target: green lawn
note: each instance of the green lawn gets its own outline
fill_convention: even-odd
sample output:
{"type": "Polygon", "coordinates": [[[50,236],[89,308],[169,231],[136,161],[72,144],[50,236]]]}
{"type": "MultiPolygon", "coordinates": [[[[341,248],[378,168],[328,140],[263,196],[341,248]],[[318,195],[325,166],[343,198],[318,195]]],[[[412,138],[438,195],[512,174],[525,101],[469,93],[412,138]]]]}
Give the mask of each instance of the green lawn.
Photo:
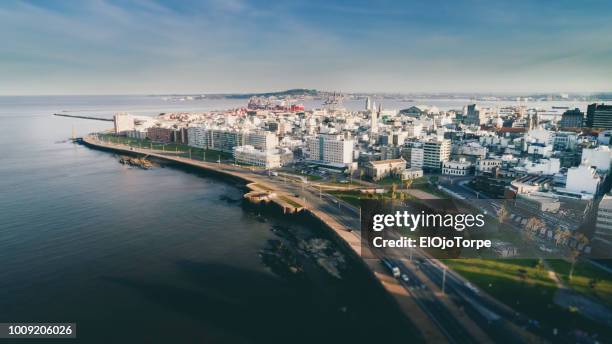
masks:
{"type": "Polygon", "coordinates": [[[182,156],[189,157],[189,152],[191,149],[191,155],[192,159],[201,160],[205,157],[205,161],[211,162],[215,162],[220,158],[222,161],[227,160],[232,160],[233,158],[232,154],[230,153],[213,150],[198,148],[176,143],[165,143],[167,144],[151,142],[149,139],[142,140],[109,134],[99,134],[99,136],[104,138],[104,140],[112,142],[126,145],[137,148],[151,148],[155,150],[163,150],[170,153],[177,152],[182,156]]]}
{"type": "Polygon", "coordinates": [[[397,177],[388,176],[375,182],[379,185],[388,186],[390,186],[395,183],[398,188],[401,188],[403,184],[402,183],[401,179],[397,177]]]}
{"type": "Polygon", "coordinates": [[[612,274],[598,268],[587,262],[580,261],[576,263],[572,279],[569,279],[569,275],[571,263],[564,260],[556,259],[547,261],[549,265],[557,274],[563,280],[566,285],[579,292],[588,295],[605,303],[612,308],[612,274]]]}
{"type": "MultiPolygon", "coordinates": [[[[356,190],[354,191],[333,191],[327,192],[330,194],[341,199],[354,206],[358,207],[362,206],[361,205],[360,199],[392,199],[390,190],[382,194],[372,194],[362,193],[356,190]]],[[[405,194],[406,199],[412,198],[412,196],[405,194]]],[[[395,198],[399,201],[399,195],[395,198]]]]}
{"type": "MultiPolygon", "coordinates": [[[[548,329],[555,328],[566,330],[577,328],[592,332],[610,335],[611,330],[604,325],[595,322],[584,317],[577,313],[554,304],[554,297],[558,288],[554,280],[549,277],[546,267],[538,264],[538,259],[447,259],[443,262],[455,271],[499,300],[516,310],[537,320],[548,329]]],[[[575,275],[593,273],[590,269],[584,268],[575,275]]],[[[562,263],[552,263],[560,269],[568,268],[562,263]]],[[[604,285],[607,290],[609,281],[604,285]]]]}
{"type": "Polygon", "coordinates": [[[354,206],[359,207],[360,207],[360,199],[366,197],[366,195],[361,193],[360,191],[330,191],[329,194],[339,198],[344,201],[354,206]]]}

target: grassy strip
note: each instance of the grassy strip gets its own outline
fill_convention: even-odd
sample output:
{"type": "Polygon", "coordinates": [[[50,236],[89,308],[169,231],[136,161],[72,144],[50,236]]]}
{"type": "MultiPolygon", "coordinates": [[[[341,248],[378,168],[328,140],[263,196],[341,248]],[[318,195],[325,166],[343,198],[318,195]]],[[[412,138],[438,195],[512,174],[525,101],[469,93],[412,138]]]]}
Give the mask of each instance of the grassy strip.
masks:
{"type": "Polygon", "coordinates": [[[121,136],[117,136],[110,134],[99,134],[99,136],[105,140],[113,143],[122,144],[132,147],[138,148],[158,150],[163,150],[170,153],[177,152],[186,157],[189,157],[189,152],[191,149],[191,157],[195,160],[203,160],[204,157],[206,162],[216,162],[219,158],[222,160],[232,160],[234,156],[230,153],[214,150],[199,148],[177,143],[167,143],[165,144],[151,141],[147,139],[138,139],[121,136]]]}
{"type": "MultiPolygon", "coordinates": [[[[609,335],[611,330],[605,326],[588,319],[580,314],[554,304],[554,298],[558,288],[554,280],[548,276],[548,269],[536,259],[520,259],[506,260],[484,259],[448,259],[443,261],[455,271],[497,299],[520,312],[538,321],[549,330],[555,327],[564,332],[576,328],[589,332],[609,335]]],[[[576,276],[582,273],[588,273],[577,269],[576,276]]]]}
{"type": "Polygon", "coordinates": [[[576,263],[571,281],[569,278],[569,274],[571,267],[571,263],[564,260],[556,259],[547,261],[549,265],[563,281],[565,285],[579,292],[601,301],[612,308],[612,274],[596,267],[587,262],[580,261],[576,263]]]}

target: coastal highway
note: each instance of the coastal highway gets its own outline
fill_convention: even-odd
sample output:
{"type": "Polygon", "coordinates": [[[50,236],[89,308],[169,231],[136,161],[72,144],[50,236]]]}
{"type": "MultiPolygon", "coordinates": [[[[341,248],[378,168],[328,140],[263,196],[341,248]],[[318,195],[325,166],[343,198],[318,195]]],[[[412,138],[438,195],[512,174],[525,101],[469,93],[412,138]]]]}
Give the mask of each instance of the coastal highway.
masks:
{"type": "MultiPolygon", "coordinates": [[[[359,209],[330,195],[322,193],[311,185],[276,176],[267,175],[262,171],[255,171],[242,167],[225,164],[203,163],[179,157],[166,155],[159,152],[100,142],[89,137],[89,144],[95,144],[107,148],[120,149],[137,153],[168,157],[169,160],[184,161],[196,165],[206,165],[206,168],[217,168],[232,174],[243,175],[256,182],[267,180],[269,184],[283,193],[291,195],[300,200],[306,207],[330,217],[333,221],[350,230],[357,243],[361,241],[360,232],[360,213],[359,209]]],[[[491,340],[483,340],[481,336],[475,335],[479,330],[474,328],[475,326],[466,325],[465,317],[455,317],[463,311],[457,308],[449,312],[449,308],[456,308],[451,303],[438,300],[438,295],[432,292],[411,290],[411,286],[400,281],[419,306],[431,319],[445,336],[449,342],[486,342],[491,340]]],[[[438,273],[433,270],[426,275],[416,276],[417,274],[406,266],[402,265],[405,274],[411,274],[413,283],[424,284],[435,283],[438,273]],[[421,278],[428,278],[432,280],[427,283],[421,283],[421,278]]],[[[465,298],[464,293],[455,293],[460,297],[465,298]]],[[[403,251],[404,256],[409,259],[407,251],[403,251]]],[[[460,282],[453,284],[458,290],[460,282]]]]}
{"type": "MultiPolygon", "coordinates": [[[[449,343],[474,343],[478,342],[470,331],[466,330],[463,323],[454,316],[453,312],[449,312],[449,304],[444,304],[432,290],[428,289],[418,276],[399,260],[393,260],[404,274],[409,276],[409,280],[398,279],[400,283],[413,298],[416,303],[444,335],[449,343]]],[[[360,240],[360,213],[358,208],[330,195],[324,194],[314,187],[290,182],[281,177],[269,176],[278,183],[283,183],[283,187],[297,195],[311,207],[315,207],[327,213],[344,226],[351,229],[353,234],[360,240]]],[[[401,254],[408,256],[407,251],[402,251],[401,254]]]]}
{"type": "MultiPolygon", "coordinates": [[[[404,255],[404,260],[393,259],[404,275],[410,276],[410,284],[400,279],[401,284],[412,294],[419,305],[451,342],[457,338],[463,338],[462,342],[474,342],[469,333],[448,310],[447,306],[439,300],[433,291],[415,287],[425,285],[421,279],[403,261],[413,259],[412,269],[416,268],[420,270],[422,276],[428,279],[442,290],[444,283],[444,291],[452,301],[476,323],[483,329],[490,338],[518,343],[524,340],[524,329],[530,326],[530,320],[499,301],[480,291],[463,278],[420,250],[416,249],[411,254],[403,249],[397,256],[404,255]]],[[[303,183],[291,182],[286,179],[270,176],[278,183],[284,183],[283,187],[289,190],[312,207],[316,207],[327,213],[344,226],[353,230],[354,235],[360,238],[360,212],[358,208],[333,196],[322,193],[315,187],[303,183]]]]}
{"type": "Polygon", "coordinates": [[[407,267],[402,260],[396,259],[392,259],[392,264],[399,268],[400,272],[404,276],[399,279],[401,284],[413,295],[416,302],[428,315],[432,319],[445,335],[450,343],[475,343],[477,342],[471,335],[457,320],[447,308],[440,300],[438,296],[423,283],[412,270],[407,267]]]}

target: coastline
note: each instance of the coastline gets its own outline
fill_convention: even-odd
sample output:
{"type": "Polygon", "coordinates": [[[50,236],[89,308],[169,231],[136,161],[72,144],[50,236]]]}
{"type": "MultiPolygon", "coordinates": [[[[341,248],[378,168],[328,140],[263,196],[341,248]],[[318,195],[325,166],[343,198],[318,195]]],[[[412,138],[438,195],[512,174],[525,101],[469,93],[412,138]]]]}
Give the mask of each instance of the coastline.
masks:
{"type": "Polygon", "coordinates": [[[190,167],[199,168],[220,176],[238,180],[246,187],[247,193],[264,191],[276,193],[275,197],[270,197],[267,201],[278,207],[285,213],[293,213],[302,212],[332,231],[334,240],[337,244],[342,245],[362,266],[387,294],[409,322],[419,331],[424,341],[434,343],[447,342],[448,340],[430,320],[426,314],[422,311],[413,298],[399,282],[392,276],[378,259],[370,259],[362,257],[362,249],[360,237],[324,212],[304,204],[299,209],[285,200],[297,199],[296,203],[303,201],[295,198],[293,194],[280,188],[261,177],[252,173],[241,171],[239,167],[221,163],[204,162],[176,156],[171,156],[158,152],[119,145],[100,141],[90,136],[86,136],[77,141],[90,148],[114,152],[129,155],[145,156],[190,167]]]}

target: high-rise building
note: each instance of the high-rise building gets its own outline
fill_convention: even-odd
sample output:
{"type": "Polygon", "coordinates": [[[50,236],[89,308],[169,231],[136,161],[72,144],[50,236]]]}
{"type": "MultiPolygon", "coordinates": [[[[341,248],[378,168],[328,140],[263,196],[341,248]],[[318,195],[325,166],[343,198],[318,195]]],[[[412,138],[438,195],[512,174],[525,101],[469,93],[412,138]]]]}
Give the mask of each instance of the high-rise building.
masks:
{"type": "Polygon", "coordinates": [[[265,131],[255,131],[253,132],[248,132],[245,134],[246,140],[246,144],[254,147],[255,148],[263,151],[267,151],[275,149],[278,145],[278,139],[277,135],[271,132],[265,131]]]}
{"type": "Polygon", "coordinates": [[[128,131],[131,131],[135,129],[134,119],[130,114],[124,113],[118,113],[114,115],[114,125],[115,133],[118,134],[124,134],[128,131]]]}
{"type": "Polygon", "coordinates": [[[436,170],[440,170],[442,162],[450,160],[451,144],[450,140],[444,139],[432,139],[427,141],[423,142],[423,168],[428,169],[436,170]]]}
{"type": "Polygon", "coordinates": [[[464,124],[469,125],[479,125],[482,123],[483,117],[484,114],[481,114],[481,111],[477,104],[471,104],[466,107],[466,110],[464,111],[463,122],[464,124]]]}
{"type": "Polygon", "coordinates": [[[372,109],[371,104],[371,100],[369,96],[367,97],[366,98],[365,107],[365,111],[371,111],[372,109]]]}
{"type": "Polygon", "coordinates": [[[594,236],[593,241],[595,245],[602,246],[608,249],[612,246],[612,196],[608,194],[604,195],[599,204],[597,215],[595,235],[594,236]]]}
{"type": "Polygon", "coordinates": [[[350,164],[353,160],[353,148],[354,144],[353,140],[344,138],[340,135],[333,135],[319,134],[318,137],[307,139],[307,145],[310,156],[310,159],[327,163],[340,164],[350,164]]]}
{"type": "Polygon", "coordinates": [[[612,129],[612,105],[608,105],[593,103],[588,106],[587,110],[586,121],[585,126],[591,128],[612,129]]]}
{"type": "Polygon", "coordinates": [[[212,129],[201,127],[190,127],[188,130],[188,143],[190,146],[227,152],[233,152],[233,148],[237,146],[249,145],[258,150],[266,151],[275,149],[278,145],[278,138],[276,134],[268,131],[252,131],[224,129],[212,129]]]}
{"type": "Polygon", "coordinates": [[[559,122],[559,128],[579,128],[583,126],[584,114],[577,108],[573,110],[568,110],[563,113],[560,121],[559,122]]]}
{"type": "Polygon", "coordinates": [[[410,149],[410,167],[413,168],[421,168],[423,167],[424,157],[424,149],[421,147],[413,147],[411,148],[410,149]]]}

